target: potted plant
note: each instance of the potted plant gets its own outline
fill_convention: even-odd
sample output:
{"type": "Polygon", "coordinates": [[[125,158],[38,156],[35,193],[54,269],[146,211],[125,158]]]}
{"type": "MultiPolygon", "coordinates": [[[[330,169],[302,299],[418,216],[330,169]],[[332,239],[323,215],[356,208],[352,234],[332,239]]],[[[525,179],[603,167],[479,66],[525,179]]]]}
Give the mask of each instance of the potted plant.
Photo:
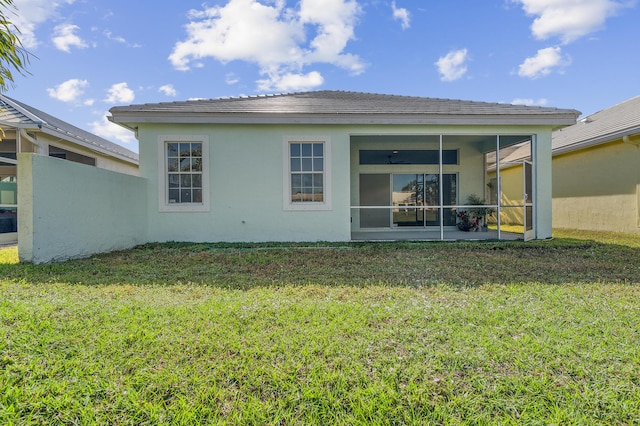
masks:
{"type": "Polygon", "coordinates": [[[469,208],[470,215],[474,216],[477,222],[476,227],[476,231],[479,227],[481,231],[485,232],[488,230],[486,217],[494,213],[494,209],[485,205],[485,200],[481,198],[475,194],[470,194],[467,198],[467,205],[477,206],[479,207],[475,207],[469,208]]]}
{"type": "Polygon", "coordinates": [[[478,227],[478,219],[474,216],[467,210],[460,210],[456,215],[456,226],[462,231],[468,232],[469,231],[476,231],[478,227]]]}
{"type": "Polygon", "coordinates": [[[467,206],[479,206],[477,207],[470,207],[465,210],[459,210],[456,216],[456,224],[458,228],[463,231],[477,231],[479,230],[485,232],[488,230],[486,217],[494,212],[494,209],[485,205],[485,200],[474,194],[470,194],[467,198],[467,206]]]}

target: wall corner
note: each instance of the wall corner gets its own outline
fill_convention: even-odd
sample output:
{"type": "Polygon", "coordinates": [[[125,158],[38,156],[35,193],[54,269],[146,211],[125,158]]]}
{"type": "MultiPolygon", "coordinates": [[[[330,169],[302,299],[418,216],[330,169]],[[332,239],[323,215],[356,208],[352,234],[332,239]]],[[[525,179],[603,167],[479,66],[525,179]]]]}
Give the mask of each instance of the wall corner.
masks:
{"type": "Polygon", "coordinates": [[[20,262],[33,262],[33,230],[33,210],[34,195],[33,176],[33,161],[37,154],[29,153],[17,153],[18,164],[17,171],[17,179],[19,186],[17,199],[18,203],[18,254],[20,262]]]}

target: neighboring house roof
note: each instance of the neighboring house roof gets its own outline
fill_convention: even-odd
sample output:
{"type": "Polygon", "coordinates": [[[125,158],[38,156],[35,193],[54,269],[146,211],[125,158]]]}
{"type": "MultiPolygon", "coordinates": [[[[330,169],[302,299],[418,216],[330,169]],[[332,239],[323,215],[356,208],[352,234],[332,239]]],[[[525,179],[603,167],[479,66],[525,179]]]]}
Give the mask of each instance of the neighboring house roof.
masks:
{"type": "Polygon", "coordinates": [[[555,155],[604,143],[640,134],[640,95],[628,100],[585,117],[573,125],[554,132],[552,142],[553,155],[555,155]]]}
{"type": "Polygon", "coordinates": [[[284,94],[234,98],[226,98],[112,107],[110,120],[135,130],[138,123],[227,123],[250,124],[463,124],[525,124],[561,126],[573,124],[581,112],[575,110],[492,103],[407,96],[402,96],[330,90],[284,94]]]}
{"type": "Polygon", "coordinates": [[[0,126],[8,126],[30,130],[36,130],[50,134],[109,156],[118,158],[127,162],[137,165],[139,159],[137,154],[119,145],[70,124],[35,108],[0,94],[0,126]]]}

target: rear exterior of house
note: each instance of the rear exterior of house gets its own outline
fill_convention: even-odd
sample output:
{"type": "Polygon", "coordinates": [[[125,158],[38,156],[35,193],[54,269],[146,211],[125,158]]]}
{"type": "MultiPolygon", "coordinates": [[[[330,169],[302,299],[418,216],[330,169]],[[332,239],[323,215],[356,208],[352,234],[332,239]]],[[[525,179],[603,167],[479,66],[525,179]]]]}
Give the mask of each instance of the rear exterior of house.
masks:
{"type": "MultiPolygon", "coordinates": [[[[23,153],[29,153],[81,164],[107,170],[134,175],[138,175],[138,156],[129,150],[69,124],[35,108],[0,94],[0,127],[3,133],[0,137],[0,244],[14,243],[18,241],[19,206],[18,205],[19,176],[18,156],[23,153]]],[[[65,191],[62,186],[59,191],[65,191]]]]}
{"type": "Polygon", "coordinates": [[[575,125],[553,132],[553,226],[560,228],[612,231],[640,233],[640,95],[633,98],[583,118],[575,125]]]}
{"type": "Polygon", "coordinates": [[[459,233],[459,213],[471,209],[466,200],[471,193],[485,199],[500,217],[506,209],[519,209],[530,218],[530,226],[522,232],[524,237],[542,239],[551,237],[551,131],[575,122],[579,112],[572,110],[427,98],[330,91],[126,106],[111,108],[111,120],[134,131],[139,141],[140,176],[146,180],[146,229],[148,241],[348,241],[362,239],[458,239],[503,238],[499,220],[485,233],[459,233]],[[504,157],[505,149],[528,142],[533,160],[527,172],[531,195],[526,203],[504,207],[499,201],[500,188],[492,187],[489,174],[504,157]]]}

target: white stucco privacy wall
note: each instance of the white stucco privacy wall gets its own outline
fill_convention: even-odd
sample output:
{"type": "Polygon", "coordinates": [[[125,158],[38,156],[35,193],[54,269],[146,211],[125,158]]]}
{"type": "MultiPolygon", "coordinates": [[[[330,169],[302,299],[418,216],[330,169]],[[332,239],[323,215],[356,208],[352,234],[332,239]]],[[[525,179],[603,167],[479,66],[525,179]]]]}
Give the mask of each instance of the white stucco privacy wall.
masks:
{"type": "Polygon", "coordinates": [[[127,248],[146,242],[147,235],[146,218],[146,179],[49,157],[24,153],[18,155],[18,180],[20,184],[18,194],[18,221],[19,257],[21,261],[39,263],[85,257],[95,253],[127,248]]]}

